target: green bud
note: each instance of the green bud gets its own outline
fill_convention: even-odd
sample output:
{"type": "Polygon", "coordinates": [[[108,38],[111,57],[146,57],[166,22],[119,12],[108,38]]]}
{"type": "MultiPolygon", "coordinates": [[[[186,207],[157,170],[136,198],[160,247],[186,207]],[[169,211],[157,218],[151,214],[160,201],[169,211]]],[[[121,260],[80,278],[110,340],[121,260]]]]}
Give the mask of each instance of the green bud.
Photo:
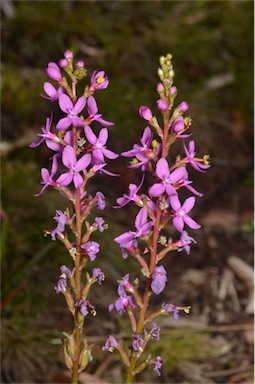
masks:
{"type": "Polygon", "coordinates": [[[160,67],[158,70],[158,75],[161,81],[163,81],[165,76],[164,77],[164,73],[160,67]]]}
{"type": "Polygon", "coordinates": [[[79,372],[80,372],[86,368],[89,362],[93,360],[92,353],[91,355],[91,350],[92,346],[84,346],[84,347],[81,352],[79,362],[79,367],[80,365],[79,372]]]}
{"type": "Polygon", "coordinates": [[[76,79],[79,80],[83,79],[86,75],[87,74],[87,70],[84,68],[80,67],[75,69],[73,74],[76,79]]]}
{"type": "Polygon", "coordinates": [[[166,57],[168,60],[172,60],[172,56],[173,58],[172,54],[168,53],[166,57]]]}
{"type": "Polygon", "coordinates": [[[163,56],[162,55],[159,59],[159,62],[161,66],[164,65],[165,61],[165,57],[163,56]]]}

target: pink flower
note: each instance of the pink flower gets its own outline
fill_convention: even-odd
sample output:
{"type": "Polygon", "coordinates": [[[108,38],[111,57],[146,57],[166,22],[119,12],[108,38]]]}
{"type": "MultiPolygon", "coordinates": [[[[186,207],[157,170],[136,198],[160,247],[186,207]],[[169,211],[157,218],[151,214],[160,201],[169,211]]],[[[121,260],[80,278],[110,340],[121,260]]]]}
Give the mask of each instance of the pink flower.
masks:
{"type": "Polygon", "coordinates": [[[83,96],[80,97],[74,105],[73,104],[69,96],[65,94],[63,94],[59,96],[59,105],[61,110],[67,114],[68,115],[64,118],[60,119],[56,126],[57,130],[65,130],[71,126],[69,125],[72,125],[76,127],[80,127],[83,126],[83,122],[80,117],[77,116],[84,108],[86,104],[86,98],[83,96]]]}
{"type": "Polygon", "coordinates": [[[182,206],[181,205],[178,196],[175,195],[170,197],[170,202],[172,207],[175,212],[174,213],[175,217],[173,219],[173,224],[176,229],[180,232],[182,232],[184,227],[184,224],[187,224],[190,228],[194,229],[198,229],[202,227],[187,215],[195,205],[195,197],[193,196],[186,199],[182,206]]]}

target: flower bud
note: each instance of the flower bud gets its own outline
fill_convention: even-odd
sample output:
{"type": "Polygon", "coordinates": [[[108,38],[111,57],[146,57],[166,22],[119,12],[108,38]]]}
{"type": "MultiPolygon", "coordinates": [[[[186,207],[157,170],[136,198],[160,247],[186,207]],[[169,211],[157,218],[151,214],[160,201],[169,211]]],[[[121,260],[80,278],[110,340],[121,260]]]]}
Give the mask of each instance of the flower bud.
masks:
{"type": "Polygon", "coordinates": [[[156,101],[157,105],[157,106],[159,110],[164,112],[164,111],[168,110],[168,104],[165,100],[161,99],[160,99],[156,101]]]}
{"type": "Polygon", "coordinates": [[[181,113],[185,113],[188,109],[189,108],[189,104],[188,103],[184,101],[185,102],[180,103],[178,107],[178,111],[181,113]]]}
{"type": "Polygon", "coordinates": [[[139,109],[139,113],[141,117],[148,121],[151,121],[152,119],[152,113],[150,109],[146,106],[141,106],[139,109]]]}
{"type": "Polygon", "coordinates": [[[73,53],[69,50],[68,50],[64,53],[64,57],[67,59],[73,58],[73,53]]]}
{"type": "Polygon", "coordinates": [[[180,117],[177,117],[172,125],[172,129],[177,133],[181,132],[184,128],[184,120],[182,116],[178,116],[180,117]]]}
{"type": "Polygon", "coordinates": [[[173,85],[170,89],[170,95],[172,95],[176,93],[177,93],[177,88],[174,86],[173,85]]]}
{"type": "Polygon", "coordinates": [[[85,64],[84,65],[84,61],[80,60],[81,61],[76,62],[75,66],[76,64],[76,68],[77,67],[83,68],[85,64]]]}
{"type": "Polygon", "coordinates": [[[62,58],[59,62],[59,66],[62,68],[64,68],[68,67],[68,61],[67,60],[63,58],[63,60],[62,58]]]}

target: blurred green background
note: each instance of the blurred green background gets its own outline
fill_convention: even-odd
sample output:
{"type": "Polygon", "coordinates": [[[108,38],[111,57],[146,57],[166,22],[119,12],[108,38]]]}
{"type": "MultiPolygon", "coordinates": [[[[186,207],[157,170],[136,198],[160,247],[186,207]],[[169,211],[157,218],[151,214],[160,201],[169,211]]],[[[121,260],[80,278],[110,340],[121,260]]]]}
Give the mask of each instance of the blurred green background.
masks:
{"type": "MultiPolygon", "coordinates": [[[[83,59],[90,73],[95,69],[105,71],[110,80],[109,89],[97,93],[99,108],[105,119],[116,122],[111,129],[109,148],[117,152],[129,149],[140,139],[145,124],[138,114],[139,105],[146,105],[155,110],[158,59],[161,54],[172,53],[175,72],[175,84],[178,90],[177,102],[188,101],[190,105],[188,113],[193,119],[193,130],[199,154],[210,153],[212,167],[206,176],[194,175],[197,189],[205,193],[205,197],[197,203],[196,214],[198,218],[213,207],[226,208],[230,211],[247,212],[252,208],[253,150],[253,1],[77,1],[1,1],[2,64],[1,103],[2,140],[1,144],[2,166],[1,254],[2,260],[2,382],[52,382],[51,370],[62,366],[60,341],[61,331],[70,329],[71,323],[62,297],[54,295],[54,286],[59,274],[59,266],[70,262],[62,246],[43,236],[43,230],[54,226],[55,209],[65,209],[65,204],[54,190],[49,189],[39,198],[32,197],[40,188],[40,168],[48,165],[48,150],[42,146],[33,150],[28,147],[51,111],[51,104],[41,97],[44,81],[48,81],[44,71],[49,61],[58,62],[66,49],[74,50],[77,59],[83,59]]],[[[103,251],[98,262],[105,272],[107,293],[102,303],[100,289],[95,291],[94,301],[105,317],[105,326],[96,319],[94,324],[88,324],[88,335],[102,335],[101,344],[106,334],[120,329],[125,330],[123,319],[112,324],[107,309],[108,304],[115,299],[115,281],[128,271],[135,271],[136,265],[129,260],[123,261],[116,245],[112,243],[112,238],[131,226],[135,211],[132,207],[116,211],[111,208],[116,198],[123,194],[130,182],[139,182],[141,174],[126,169],[128,162],[124,158],[117,166],[112,163],[112,171],[123,172],[120,179],[109,180],[105,175],[92,182],[92,191],[100,188],[106,194],[108,205],[105,213],[110,228],[100,236],[103,251]]],[[[205,250],[198,247],[194,262],[192,252],[188,264],[200,268],[205,258],[205,250]]],[[[203,350],[189,353],[189,345],[183,341],[186,359],[207,353],[203,350]]],[[[91,372],[95,369],[101,356],[98,349],[98,355],[91,367],[91,372]]],[[[184,266],[187,261],[183,255],[178,261],[184,266]]],[[[203,334],[198,344],[206,345],[203,334]]],[[[250,230],[248,219],[243,224],[250,230]]],[[[230,242],[234,252],[235,243],[230,242]]],[[[182,356],[180,345],[178,355],[182,356]]],[[[163,381],[168,377],[166,372],[163,381]]]]}

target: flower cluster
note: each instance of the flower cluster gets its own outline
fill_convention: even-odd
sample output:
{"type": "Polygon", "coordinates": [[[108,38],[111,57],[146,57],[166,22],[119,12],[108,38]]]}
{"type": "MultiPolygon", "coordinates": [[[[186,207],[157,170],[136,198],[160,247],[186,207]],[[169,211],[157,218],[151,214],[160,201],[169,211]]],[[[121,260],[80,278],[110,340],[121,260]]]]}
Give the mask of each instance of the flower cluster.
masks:
{"type": "Polygon", "coordinates": [[[87,183],[96,173],[104,173],[112,176],[116,176],[106,169],[108,159],[116,159],[119,155],[107,148],[108,134],[108,128],[114,124],[104,119],[99,111],[95,97],[95,93],[108,87],[109,82],[107,77],[103,71],[94,71],[87,85],[80,87],[81,91],[79,96],[77,84],[88,75],[83,61],[75,61],[71,51],[66,51],[59,63],[49,62],[45,73],[51,80],[44,83],[44,92],[43,97],[58,106],[62,117],[53,124],[53,112],[47,117],[45,125],[38,135],[38,139],[31,144],[30,148],[35,148],[44,143],[51,152],[50,158],[51,162],[51,169],[42,168],[41,173],[43,187],[35,196],[41,195],[49,187],[56,189],[71,205],[64,212],[57,210],[54,219],[57,224],[55,229],[46,229],[45,234],[50,234],[53,241],[57,239],[62,241],[70,255],[74,268],[70,269],[64,265],[60,267],[61,273],[55,288],[56,293],[64,295],[67,305],[73,316],[74,324],[74,332],[70,335],[65,334],[64,353],[66,365],[72,372],[74,382],[79,372],[86,367],[90,353],[90,348],[87,344],[82,347],[81,342],[81,335],[85,317],[90,314],[96,315],[95,309],[88,299],[89,292],[92,285],[96,283],[101,285],[104,279],[104,275],[100,268],[94,268],[91,275],[82,271],[89,260],[93,262],[100,250],[100,244],[90,239],[94,231],[102,232],[108,227],[102,217],[96,217],[89,224],[89,216],[94,207],[102,211],[106,207],[104,194],[99,190],[93,197],[87,193],[87,183]],[[102,128],[97,132],[93,125],[94,121],[102,128]]]}
{"type": "Polygon", "coordinates": [[[159,339],[159,329],[153,321],[159,316],[172,314],[174,319],[178,319],[180,311],[189,312],[190,306],[184,307],[163,303],[159,310],[149,313],[149,301],[152,294],[159,295],[164,291],[167,283],[167,271],[161,263],[164,257],[171,251],[180,251],[185,250],[189,255],[191,243],[196,242],[187,232],[187,227],[194,231],[202,227],[190,215],[198,197],[204,196],[192,186],[192,182],[189,178],[189,166],[197,171],[204,172],[209,166],[207,154],[200,158],[196,156],[194,139],[189,141],[191,122],[191,118],[183,116],[190,106],[184,101],[174,108],[174,103],[177,93],[177,89],[173,84],[174,71],[171,63],[172,55],[160,57],[160,66],[158,73],[160,80],[157,86],[159,98],[156,102],[157,110],[162,116],[162,125],[149,107],[145,106],[140,106],[139,113],[149,126],[146,126],[139,144],[135,144],[132,149],[123,152],[122,156],[131,158],[130,168],[140,168],[142,173],[140,185],[130,184],[128,193],[117,199],[117,204],[114,208],[121,208],[132,202],[140,208],[134,223],[134,229],[119,235],[114,240],[119,246],[124,258],[131,256],[136,259],[140,266],[141,277],[135,279],[134,286],[129,282],[130,274],[126,275],[118,285],[118,299],[108,307],[111,312],[114,308],[121,316],[126,313],[129,319],[132,331],[132,342],[129,346],[130,354],[121,341],[109,339],[103,349],[111,352],[115,349],[119,350],[121,357],[125,356],[127,371],[128,382],[132,382],[132,378],[147,366],[152,364],[155,372],[159,375],[163,359],[158,355],[154,360],[149,356],[142,361],[140,357],[145,350],[147,342],[153,337],[159,339]],[[181,141],[183,150],[173,161],[169,155],[174,144],[181,141]],[[167,226],[170,222],[176,231],[177,240],[167,239],[167,226]],[[153,180],[148,189],[147,193],[141,193],[145,178],[150,173],[147,185],[153,180]],[[185,187],[192,195],[182,202],[182,191],[185,187]],[[148,332],[144,326],[152,322],[153,332],[148,332]],[[140,292],[143,285],[145,287],[142,296],[140,292]],[[142,283],[145,278],[146,282],[142,283]]]}

